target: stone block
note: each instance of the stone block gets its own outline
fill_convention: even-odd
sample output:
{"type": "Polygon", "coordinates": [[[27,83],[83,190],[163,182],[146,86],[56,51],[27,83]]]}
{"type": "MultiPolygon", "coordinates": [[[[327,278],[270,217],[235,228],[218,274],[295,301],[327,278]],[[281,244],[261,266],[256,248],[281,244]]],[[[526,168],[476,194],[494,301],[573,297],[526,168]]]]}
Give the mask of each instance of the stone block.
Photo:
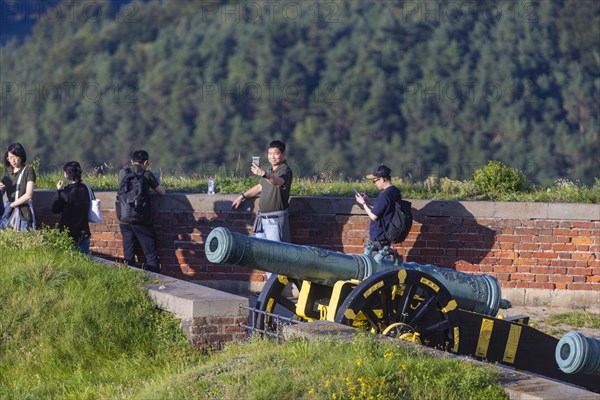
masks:
{"type": "Polygon", "coordinates": [[[582,204],[548,203],[548,212],[547,219],[565,220],[563,219],[572,220],[600,221],[600,205],[596,204],[582,204]]]}
{"type": "Polygon", "coordinates": [[[545,306],[550,306],[551,308],[553,291],[551,290],[537,289],[533,289],[525,289],[525,305],[530,307],[545,306]]]}
{"type": "Polygon", "coordinates": [[[146,286],[150,297],[155,301],[158,307],[165,310],[173,313],[182,318],[187,318],[208,317],[213,316],[224,317],[228,316],[233,317],[243,316],[244,312],[240,309],[240,305],[248,306],[248,300],[247,298],[223,292],[193,283],[176,279],[158,274],[152,274],[158,277],[159,283],[146,286]]]}
{"type": "Polygon", "coordinates": [[[580,290],[553,290],[551,293],[551,306],[556,307],[565,308],[582,311],[584,310],[589,312],[600,313],[600,291],[580,290]]]}
{"type": "Polygon", "coordinates": [[[527,220],[532,219],[543,219],[547,218],[548,210],[548,203],[536,203],[514,202],[495,202],[495,208],[494,217],[504,219],[523,219],[527,220]]]}

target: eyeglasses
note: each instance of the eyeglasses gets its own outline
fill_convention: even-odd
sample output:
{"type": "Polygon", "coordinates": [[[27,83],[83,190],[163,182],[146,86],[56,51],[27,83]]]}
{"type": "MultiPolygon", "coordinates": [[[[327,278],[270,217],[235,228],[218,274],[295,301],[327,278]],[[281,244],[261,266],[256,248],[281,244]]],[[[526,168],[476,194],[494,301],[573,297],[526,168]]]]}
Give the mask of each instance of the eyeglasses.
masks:
{"type": "Polygon", "coordinates": [[[378,181],[382,178],[376,178],[371,181],[374,183],[378,182],[378,181]]]}

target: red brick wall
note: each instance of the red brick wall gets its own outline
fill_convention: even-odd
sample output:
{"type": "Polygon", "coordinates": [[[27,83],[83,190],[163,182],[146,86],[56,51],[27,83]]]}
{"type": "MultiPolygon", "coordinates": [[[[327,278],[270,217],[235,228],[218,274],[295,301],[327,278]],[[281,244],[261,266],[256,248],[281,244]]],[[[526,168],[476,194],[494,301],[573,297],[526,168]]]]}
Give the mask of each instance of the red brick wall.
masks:
{"type": "MultiPolygon", "coordinates": [[[[486,273],[497,277],[504,288],[526,288],[600,291],[600,205],[582,204],[509,203],[438,201],[414,200],[413,204],[414,224],[408,239],[398,247],[405,260],[436,265],[474,273],[486,273]]],[[[235,266],[210,265],[204,257],[204,239],[214,227],[223,226],[238,232],[248,233],[251,227],[253,201],[246,201],[244,210],[230,211],[230,204],[235,196],[219,195],[214,196],[170,194],[163,198],[153,197],[153,210],[161,261],[166,274],[187,280],[238,283],[240,287],[258,285],[264,280],[264,273],[235,266]]],[[[361,253],[368,234],[369,219],[351,198],[295,197],[291,204],[291,223],[293,242],[348,253],[361,253]]],[[[107,258],[118,259],[122,257],[121,237],[114,211],[114,193],[97,193],[103,204],[105,223],[92,226],[92,251],[107,258]]],[[[52,226],[58,218],[49,211],[52,191],[35,191],[35,204],[38,220],[52,226]]]]}
{"type": "Polygon", "coordinates": [[[248,325],[248,317],[240,317],[236,318],[230,317],[200,317],[192,319],[188,335],[188,340],[198,349],[202,351],[207,351],[222,350],[225,344],[231,342],[240,342],[246,340],[248,336],[247,330],[241,324],[248,325]]]}

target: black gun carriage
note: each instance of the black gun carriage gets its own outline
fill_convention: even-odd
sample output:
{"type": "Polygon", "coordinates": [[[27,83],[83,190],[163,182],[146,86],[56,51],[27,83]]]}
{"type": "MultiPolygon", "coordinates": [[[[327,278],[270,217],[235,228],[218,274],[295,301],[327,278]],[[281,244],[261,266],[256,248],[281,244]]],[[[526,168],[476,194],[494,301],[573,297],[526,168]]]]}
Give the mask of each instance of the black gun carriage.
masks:
{"type": "Polygon", "coordinates": [[[458,354],[498,363],[577,385],[600,393],[600,340],[586,337],[576,332],[570,332],[560,340],[536,329],[527,316],[521,315],[506,317],[497,314],[499,310],[511,308],[510,302],[501,298],[501,289],[497,279],[487,274],[474,275],[436,266],[404,262],[389,249],[383,249],[374,256],[362,254],[346,254],[317,248],[254,238],[219,227],[210,232],[205,244],[206,256],[210,262],[255,268],[272,273],[258,297],[255,308],[258,312],[251,321],[252,329],[262,332],[276,329],[279,320],[274,313],[282,310],[300,321],[310,322],[326,320],[354,327],[363,327],[373,332],[395,337],[458,354]],[[296,297],[290,294],[297,289],[296,297]]]}

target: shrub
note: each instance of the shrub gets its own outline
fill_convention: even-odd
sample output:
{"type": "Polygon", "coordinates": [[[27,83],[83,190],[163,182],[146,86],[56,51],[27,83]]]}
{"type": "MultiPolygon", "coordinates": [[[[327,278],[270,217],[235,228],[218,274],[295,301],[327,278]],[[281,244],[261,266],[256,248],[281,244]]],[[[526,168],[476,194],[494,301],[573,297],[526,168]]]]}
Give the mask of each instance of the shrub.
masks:
{"type": "Polygon", "coordinates": [[[498,161],[490,161],[487,165],[482,168],[475,171],[473,182],[479,193],[493,199],[503,194],[514,193],[521,191],[525,188],[526,178],[522,172],[516,169],[508,167],[498,161]]]}
{"type": "MultiPolygon", "coordinates": [[[[483,200],[490,199],[498,201],[545,202],[590,203],[595,204],[600,203],[600,179],[596,178],[595,184],[591,187],[562,178],[556,180],[554,185],[549,187],[530,184],[525,185],[525,177],[517,171],[503,166],[497,162],[491,162],[498,169],[506,168],[510,173],[520,177],[511,180],[521,182],[517,185],[492,185],[492,178],[502,181],[502,174],[490,178],[486,172],[494,167],[487,166],[476,172],[481,175],[479,187],[473,180],[458,181],[443,177],[431,177],[421,182],[415,182],[411,179],[393,178],[393,183],[400,188],[403,197],[411,199],[444,200],[483,200]],[[514,190],[519,187],[523,189],[519,192],[514,190]]],[[[310,178],[296,177],[292,186],[292,196],[315,196],[354,197],[353,188],[365,193],[370,197],[376,197],[379,191],[371,181],[366,179],[356,180],[340,178],[333,181],[329,178],[310,178]]],[[[169,193],[207,193],[207,177],[196,174],[186,175],[179,171],[164,171],[161,176],[161,181],[169,193]]],[[[259,182],[259,178],[251,176],[231,176],[223,174],[215,174],[215,186],[217,195],[238,194],[259,182]]],[[[118,184],[117,169],[107,166],[85,176],[84,179],[97,191],[116,191],[118,184]]],[[[58,172],[54,173],[41,173],[35,185],[37,190],[55,190],[56,181],[64,178],[58,172]]]]}

